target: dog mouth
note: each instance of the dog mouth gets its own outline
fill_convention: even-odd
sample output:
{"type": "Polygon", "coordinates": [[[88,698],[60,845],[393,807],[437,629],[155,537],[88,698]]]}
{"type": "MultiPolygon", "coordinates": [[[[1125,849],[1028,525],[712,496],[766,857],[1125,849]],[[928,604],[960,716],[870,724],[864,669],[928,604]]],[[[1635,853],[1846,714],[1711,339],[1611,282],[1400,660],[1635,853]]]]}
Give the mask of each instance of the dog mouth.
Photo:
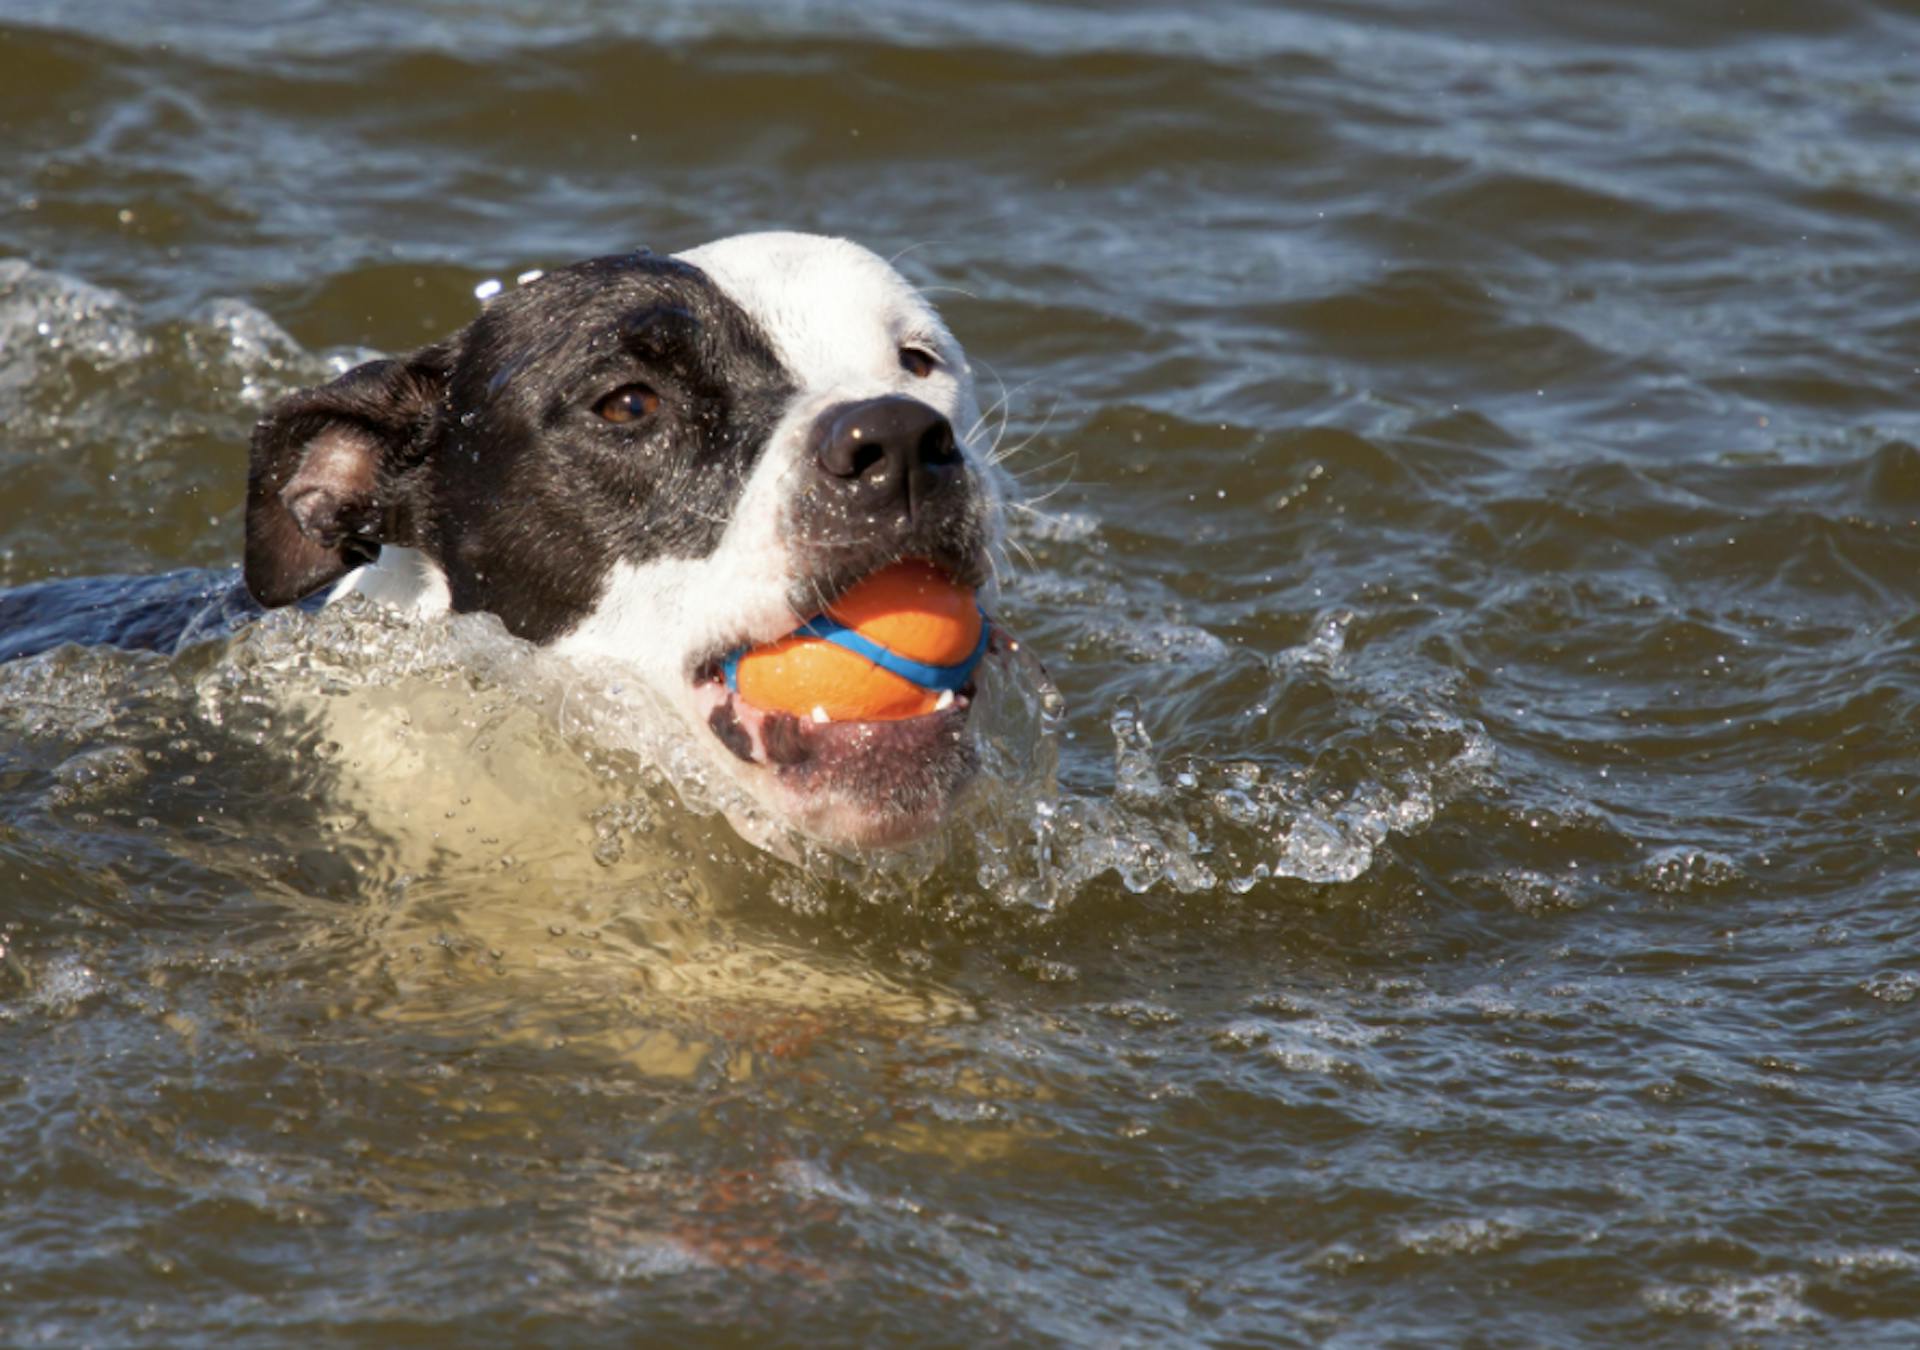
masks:
{"type": "MultiPolygon", "coordinates": [[[[734,760],[765,775],[782,810],[811,833],[860,847],[902,843],[936,826],[956,792],[972,777],[977,760],[969,729],[979,688],[974,677],[939,694],[928,712],[883,720],[835,719],[816,707],[809,716],[757,706],[736,690],[728,675],[728,656],[765,636],[713,652],[693,669],[690,678],[696,715],[734,760]]],[[[829,605],[861,578],[836,579],[836,584],[823,597],[829,605]]],[[[997,650],[1001,637],[987,621],[983,646],[989,655],[997,650]]]]}
{"type": "Polygon", "coordinates": [[[967,724],[976,690],[972,681],[955,692],[945,707],[923,715],[880,721],[858,720],[833,721],[758,708],[728,688],[720,661],[703,666],[693,685],[708,727],[724,747],[740,761],[775,771],[784,781],[797,786],[829,776],[842,766],[870,767],[875,760],[927,754],[958,743],[967,724]]]}

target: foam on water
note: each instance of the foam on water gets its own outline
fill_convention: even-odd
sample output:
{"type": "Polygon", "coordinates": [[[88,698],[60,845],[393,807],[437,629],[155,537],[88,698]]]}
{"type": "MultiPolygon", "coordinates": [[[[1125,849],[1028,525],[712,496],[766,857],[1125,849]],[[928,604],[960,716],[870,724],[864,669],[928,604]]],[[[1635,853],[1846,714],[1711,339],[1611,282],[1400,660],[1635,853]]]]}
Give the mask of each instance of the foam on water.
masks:
{"type": "MultiPolygon", "coordinates": [[[[1363,875],[1387,839],[1424,827],[1452,794],[1479,780],[1490,760],[1482,737],[1459,719],[1390,694],[1355,730],[1373,744],[1361,773],[1279,763],[1259,745],[1211,755],[1160,755],[1138,703],[1123,697],[1107,719],[1112,740],[1110,787],[1062,785],[1057,774],[1061,696],[1024,648],[987,669],[979,728],[983,778],[952,827],[919,846],[885,854],[840,857],[789,830],[746,794],[678,715],[618,668],[566,663],[509,636],[489,615],[416,622],[355,597],[316,613],[282,611],[174,658],[67,649],[0,669],[0,698],[14,734],[76,747],[57,767],[48,800],[64,804],[141,790],[150,742],[199,729],[244,739],[253,752],[354,771],[362,816],[375,835],[402,836],[408,827],[381,808],[443,794],[452,804],[490,775],[592,785],[577,793],[534,795],[478,835],[488,841],[540,828],[591,824],[591,855],[604,864],[622,855],[631,821],[655,817],[662,790],[686,812],[724,815],[747,841],[799,863],[812,877],[860,885],[872,899],[907,904],[937,873],[939,905],[1050,915],[1107,874],[1131,891],[1240,894],[1269,877],[1345,883],[1363,875]],[[524,740],[511,769],[486,758],[500,740],[524,740]],[[541,809],[565,814],[542,825],[541,809]]],[[[1301,650],[1280,655],[1275,670],[1329,663],[1327,625],[1301,650]]],[[[782,891],[799,908],[815,904],[804,887],[782,891]]]]}

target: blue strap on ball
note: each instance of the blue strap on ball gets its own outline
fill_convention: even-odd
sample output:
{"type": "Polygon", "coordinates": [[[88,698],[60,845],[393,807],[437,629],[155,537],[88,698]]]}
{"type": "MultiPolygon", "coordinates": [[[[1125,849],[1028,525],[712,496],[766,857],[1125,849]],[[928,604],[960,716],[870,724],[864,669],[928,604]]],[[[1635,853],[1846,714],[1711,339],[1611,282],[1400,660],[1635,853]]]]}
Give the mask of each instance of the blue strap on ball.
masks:
{"type": "MultiPolygon", "coordinates": [[[[964,687],[984,655],[989,642],[990,625],[982,611],[981,631],[974,650],[959,662],[949,665],[935,665],[906,658],[824,614],[809,621],[791,634],[825,640],[862,656],[880,668],[928,690],[957,692],[964,687]]],[[[727,655],[723,666],[727,689],[738,694],[737,674],[739,661],[747,650],[744,646],[727,655]]]]}

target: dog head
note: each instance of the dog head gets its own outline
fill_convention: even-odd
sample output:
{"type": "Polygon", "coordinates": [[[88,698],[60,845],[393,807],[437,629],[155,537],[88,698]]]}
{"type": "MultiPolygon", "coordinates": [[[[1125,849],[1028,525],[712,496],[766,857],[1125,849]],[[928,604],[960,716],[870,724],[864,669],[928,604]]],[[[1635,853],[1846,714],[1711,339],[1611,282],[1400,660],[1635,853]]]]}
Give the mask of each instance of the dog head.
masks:
{"type": "Polygon", "coordinates": [[[899,722],[823,724],[751,708],[726,689],[719,662],[738,646],[782,638],[870,573],[903,558],[927,558],[965,586],[988,590],[1003,498],[1000,477],[971,439],[981,422],[967,358],[930,305],[881,258],[849,242],[789,233],[730,238],[674,257],[637,254],[578,262],[498,296],[459,334],[405,357],[369,363],[281,402],[254,433],[247,502],[246,583],[263,605],[283,605],[341,580],[417,610],[490,611],[515,634],[559,652],[614,659],[639,672],[774,811],[807,832],[841,844],[894,843],[929,826],[973,769],[967,690],[944,711],[899,722]]]}

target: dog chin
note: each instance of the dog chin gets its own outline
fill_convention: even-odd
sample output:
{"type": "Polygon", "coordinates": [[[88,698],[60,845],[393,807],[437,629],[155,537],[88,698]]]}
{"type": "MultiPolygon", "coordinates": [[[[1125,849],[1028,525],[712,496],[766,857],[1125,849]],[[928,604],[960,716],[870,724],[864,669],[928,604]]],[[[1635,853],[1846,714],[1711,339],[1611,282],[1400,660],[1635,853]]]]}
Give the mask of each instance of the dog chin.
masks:
{"type": "Polygon", "coordinates": [[[784,822],[830,846],[857,850],[905,845],[935,830],[947,818],[953,800],[973,777],[979,764],[969,725],[975,709],[971,690],[939,712],[895,721],[820,722],[756,708],[711,678],[693,685],[693,715],[717,756],[749,791],[784,822]]]}

